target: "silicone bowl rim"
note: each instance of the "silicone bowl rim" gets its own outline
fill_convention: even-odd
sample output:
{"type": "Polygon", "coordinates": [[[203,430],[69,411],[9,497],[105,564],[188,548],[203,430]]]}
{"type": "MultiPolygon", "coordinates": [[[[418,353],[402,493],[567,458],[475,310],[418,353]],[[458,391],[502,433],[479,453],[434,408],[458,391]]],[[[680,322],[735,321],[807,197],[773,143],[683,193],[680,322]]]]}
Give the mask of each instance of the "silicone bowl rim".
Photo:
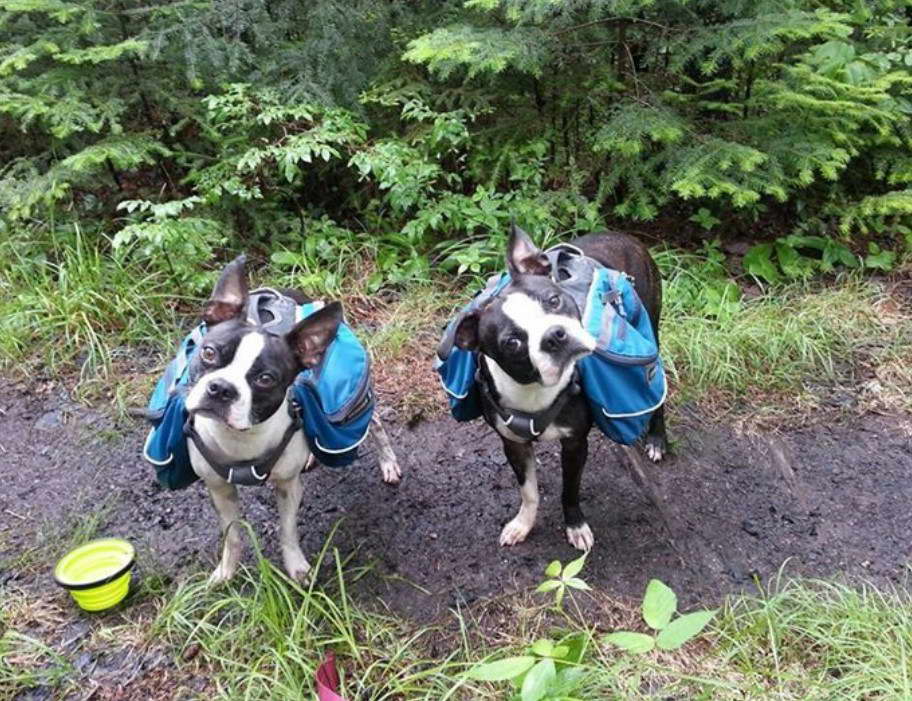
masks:
{"type": "Polygon", "coordinates": [[[75,548],[62,557],[55,566],[53,576],[58,585],[68,590],[82,590],[96,588],[112,582],[128,572],[135,565],[135,549],[128,541],[118,538],[101,538],[86,543],[75,548]],[[99,579],[88,582],[69,582],[62,580],[58,573],[62,563],[80,550],[103,542],[108,542],[119,545],[123,552],[129,553],[129,559],[126,564],[113,573],[99,579]]]}

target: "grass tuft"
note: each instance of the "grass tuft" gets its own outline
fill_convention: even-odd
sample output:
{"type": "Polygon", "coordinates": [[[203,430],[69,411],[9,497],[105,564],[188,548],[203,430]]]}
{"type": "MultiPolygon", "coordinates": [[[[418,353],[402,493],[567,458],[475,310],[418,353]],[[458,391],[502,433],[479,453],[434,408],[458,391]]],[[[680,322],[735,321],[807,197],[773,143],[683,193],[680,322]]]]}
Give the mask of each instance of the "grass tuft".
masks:
{"type": "Polygon", "coordinates": [[[737,599],[727,607],[716,625],[715,660],[737,678],[739,689],[750,698],[771,697],[790,699],[826,698],[865,699],[912,699],[912,681],[909,676],[909,655],[912,645],[912,599],[907,591],[878,589],[868,583],[853,587],[837,583],[805,580],[788,582],[778,592],[759,599],[747,598],[737,599]]]}
{"type": "MultiPolygon", "coordinates": [[[[719,260],[665,249],[656,253],[664,276],[664,300],[661,332],[662,352],[681,399],[699,397],[710,391],[743,397],[760,393],[800,392],[805,386],[826,386],[859,383],[859,373],[878,375],[878,369],[912,353],[912,314],[897,307],[878,281],[846,276],[828,287],[805,282],[769,289],[766,294],[744,299],[739,288],[730,281],[719,260]]],[[[906,375],[890,373],[892,380],[908,388],[906,375]]],[[[898,398],[906,393],[891,386],[880,388],[898,398]]]]}
{"type": "Polygon", "coordinates": [[[183,655],[191,647],[198,650],[199,659],[219,670],[223,698],[299,698],[313,688],[315,671],[328,649],[333,649],[340,659],[343,695],[349,698],[406,698],[443,699],[463,665],[454,662],[455,651],[434,660],[424,656],[430,628],[415,628],[404,621],[354,605],[347,587],[359,574],[347,571],[337,549],[324,546],[313,567],[328,579],[323,586],[313,582],[306,587],[290,580],[259,553],[255,569],[242,571],[225,589],[211,590],[202,575],[181,584],[156,621],[155,631],[177,646],[183,655]]]}
{"type": "Polygon", "coordinates": [[[0,274],[5,289],[0,297],[0,359],[8,364],[34,359],[52,370],[78,369],[80,381],[109,376],[117,348],[144,346],[160,349],[176,327],[173,312],[173,295],[167,293],[164,276],[144,270],[108,254],[106,240],[90,243],[77,226],[71,234],[50,233],[50,240],[8,239],[0,245],[0,274]]]}

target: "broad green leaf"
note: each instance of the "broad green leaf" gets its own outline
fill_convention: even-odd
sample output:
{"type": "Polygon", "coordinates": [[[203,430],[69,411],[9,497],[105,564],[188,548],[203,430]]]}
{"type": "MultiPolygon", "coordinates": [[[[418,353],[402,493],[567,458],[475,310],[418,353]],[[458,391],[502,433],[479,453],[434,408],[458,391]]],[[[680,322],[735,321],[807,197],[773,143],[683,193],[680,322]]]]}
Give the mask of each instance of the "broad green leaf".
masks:
{"type": "Polygon", "coordinates": [[[567,650],[566,654],[560,655],[554,654],[559,658],[568,662],[577,663],[581,661],[587,646],[589,639],[587,635],[580,633],[575,633],[564,638],[558,646],[558,648],[566,646],[567,650]]]}
{"type": "Polygon", "coordinates": [[[552,591],[563,586],[563,582],[559,580],[554,579],[550,580],[543,582],[537,587],[536,591],[542,593],[552,591]]]}
{"type": "Polygon", "coordinates": [[[776,253],[780,268],[787,278],[797,278],[803,276],[804,268],[801,263],[801,255],[792,246],[788,245],[778,240],[775,244],[776,253]]]}
{"type": "Polygon", "coordinates": [[[523,681],[521,692],[521,697],[522,701],[540,701],[548,692],[550,685],[554,682],[556,675],[556,669],[553,660],[549,659],[543,659],[538,662],[528,673],[523,681]]]}
{"type": "Polygon", "coordinates": [[[530,656],[516,656],[474,666],[465,674],[469,678],[481,681],[501,681],[511,679],[522,674],[535,664],[537,658],[530,656]]]}
{"type": "Polygon", "coordinates": [[[579,667],[570,667],[562,670],[558,671],[555,681],[549,690],[551,697],[563,697],[576,689],[579,685],[586,673],[586,670],[579,667]]]}
{"type": "Polygon", "coordinates": [[[575,589],[588,591],[592,588],[583,580],[579,578],[574,577],[564,581],[567,586],[575,589]]]}
{"type": "Polygon", "coordinates": [[[701,610],[684,615],[676,619],[660,632],[655,642],[659,648],[665,650],[676,650],[689,640],[698,635],[715,615],[716,610],[701,610]]]}
{"type": "Polygon", "coordinates": [[[655,645],[655,640],[652,636],[641,633],[626,631],[620,631],[605,636],[604,642],[632,653],[641,654],[651,651],[655,645]]]}
{"type": "Polygon", "coordinates": [[[562,577],[566,580],[575,577],[582,569],[585,563],[587,554],[585,553],[578,558],[570,562],[563,568],[562,577]]]}
{"type": "Polygon", "coordinates": [[[642,605],[642,612],[645,622],[653,629],[660,630],[668,624],[677,607],[677,598],[674,592],[659,580],[653,579],[648,583],[642,605]]]}
{"type": "Polygon", "coordinates": [[[558,560],[554,560],[548,565],[545,570],[545,575],[549,577],[558,577],[561,573],[561,564],[558,560]]]}
{"type": "Polygon", "coordinates": [[[551,640],[542,638],[537,640],[530,646],[530,650],[533,654],[544,657],[553,655],[554,645],[551,640]]]}
{"type": "Polygon", "coordinates": [[[865,267],[879,269],[885,271],[889,271],[893,269],[896,257],[895,252],[887,250],[881,250],[879,246],[875,243],[871,242],[869,245],[869,253],[865,258],[865,267]]]}
{"type": "Polygon", "coordinates": [[[756,277],[760,277],[771,283],[777,282],[781,277],[776,267],[770,258],[773,251],[773,247],[769,242],[752,247],[745,255],[742,262],[745,270],[750,274],[756,277]]]}

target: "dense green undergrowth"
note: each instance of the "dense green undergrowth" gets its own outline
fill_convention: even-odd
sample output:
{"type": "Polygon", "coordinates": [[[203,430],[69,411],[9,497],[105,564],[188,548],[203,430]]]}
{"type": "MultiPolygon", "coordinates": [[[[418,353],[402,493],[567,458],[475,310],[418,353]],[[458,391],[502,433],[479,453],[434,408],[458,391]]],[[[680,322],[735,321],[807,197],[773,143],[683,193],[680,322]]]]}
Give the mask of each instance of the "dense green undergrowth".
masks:
{"type": "MultiPolygon", "coordinates": [[[[615,600],[585,586],[575,586],[557,606],[551,595],[530,593],[507,596],[448,614],[432,625],[418,625],[357,601],[351,595],[364,571],[349,568],[335,549],[327,548],[320,554],[318,580],[303,586],[290,581],[263,557],[225,588],[208,589],[202,572],[165,591],[149,592],[122,615],[94,621],[94,633],[81,644],[115,654],[160,648],[177,661],[177,670],[168,683],[169,694],[196,694],[200,688],[181,680],[205,678],[207,698],[279,699],[300,698],[314,688],[314,673],[329,649],[335,652],[346,699],[532,699],[542,701],[607,698],[819,699],[832,698],[907,699],[912,689],[906,670],[912,629],[907,591],[780,577],[762,595],[734,595],[716,612],[683,614],[679,620],[701,619],[671,650],[628,646],[631,637],[651,638],[650,627],[665,628],[676,607],[674,592],[652,581],[642,602],[615,600]],[[528,681],[532,666],[559,674],[528,681]],[[497,608],[495,629],[485,611],[489,605],[497,608]],[[149,602],[158,602],[150,620],[149,602]]],[[[0,692],[6,699],[35,688],[63,695],[73,692],[75,652],[61,649],[52,631],[63,612],[11,590],[4,596],[0,642],[0,692]]],[[[128,687],[137,693],[145,681],[128,687]]]]}
{"type": "MultiPolygon", "coordinates": [[[[910,240],[912,82],[908,0],[810,2],[806,0],[698,2],[675,0],[456,0],[414,3],[266,0],[149,5],[129,0],[1,0],[0,16],[0,236],[18,241],[23,227],[45,239],[78,223],[89,242],[109,241],[122,264],[140,264],[143,275],[164,276],[176,294],[199,295],[208,288],[207,266],[230,250],[259,250],[280,268],[298,271],[312,284],[340,288],[348,255],[369,253],[374,265],[365,282],[369,290],[426,280],[435,271],[480,274],[500,266],[506,224],[512,219],[544,241],[612,223],[623,229],[648,219],[660,244],[721,234],[766,239],[791,235],[853,243],[881,267],[910,240]]],[[[765,244],[751,259],[760,276],[795,262],[788,245],[765,244]]]]}
{"type": "MultiPolygon", "coordinates": [[[[892,299],[889,282],[852,269],[835,277],[798,278],[758,288],[754,277],[732,273],[736,260],[729,260],[716,244],[707,244],[697,252],[657,246],[653,251],[664,278],[664,302],[661,330],[662,353],[675,385],[673,401],[724,396],[731,405],[759,392],[799,395],[836,385],[854,386],[883,370],[885,393],[894,405],[908,406],[906,390],[912,381],[901,360],[912,352],[912,318],[902,298],[892,299]]],[[[169,356],[181,333],[195,323],[202,296],[174,294],[169,276],[139,261],[110,254],[106,244],[95,245],[76,228],[50,237],[21,237],[0,242],[0,358],[8,370],[27,367],[62,377],[76,377],[76,384],[84,389],[105,378],[119,379],[116,368],[142,350],[147,371],[153,374],[169,356]]],[[[297,287],[319,297],[340,298],[349,305],[349,318],[375,354],[419,362],[425,349],[415,338],[434,338],[449,311],[462,304],[475,289],[476,280],[454,285],[445,275],[386,292],[379,302],[372,293],[370,280],[377,268],[359,247],[341,250],[325,269],[319,259],[286,268],[267,259],[255,272],[255,283],[297,287]],[[383,311],[379,324],[376,309],[383,311]]],[[[198,274],[208,283],[216,271],[202,268],[198,274]]]]}

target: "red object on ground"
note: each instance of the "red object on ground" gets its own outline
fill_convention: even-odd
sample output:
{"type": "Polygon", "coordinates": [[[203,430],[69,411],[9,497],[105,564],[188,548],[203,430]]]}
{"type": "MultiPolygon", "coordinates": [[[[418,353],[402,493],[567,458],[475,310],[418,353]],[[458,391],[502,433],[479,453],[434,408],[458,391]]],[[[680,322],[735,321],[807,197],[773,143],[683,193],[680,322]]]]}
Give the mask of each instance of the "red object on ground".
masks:
{"type": "Polygon", "coordinates": [[[317,669],[315,677],[315,685],[317,694],[319,701],[346,701],[343,697],[338,694],[339,677],[336,669],[335,662],[334,652],[330,649],[326,654],[324,660],[317,669]]]}

